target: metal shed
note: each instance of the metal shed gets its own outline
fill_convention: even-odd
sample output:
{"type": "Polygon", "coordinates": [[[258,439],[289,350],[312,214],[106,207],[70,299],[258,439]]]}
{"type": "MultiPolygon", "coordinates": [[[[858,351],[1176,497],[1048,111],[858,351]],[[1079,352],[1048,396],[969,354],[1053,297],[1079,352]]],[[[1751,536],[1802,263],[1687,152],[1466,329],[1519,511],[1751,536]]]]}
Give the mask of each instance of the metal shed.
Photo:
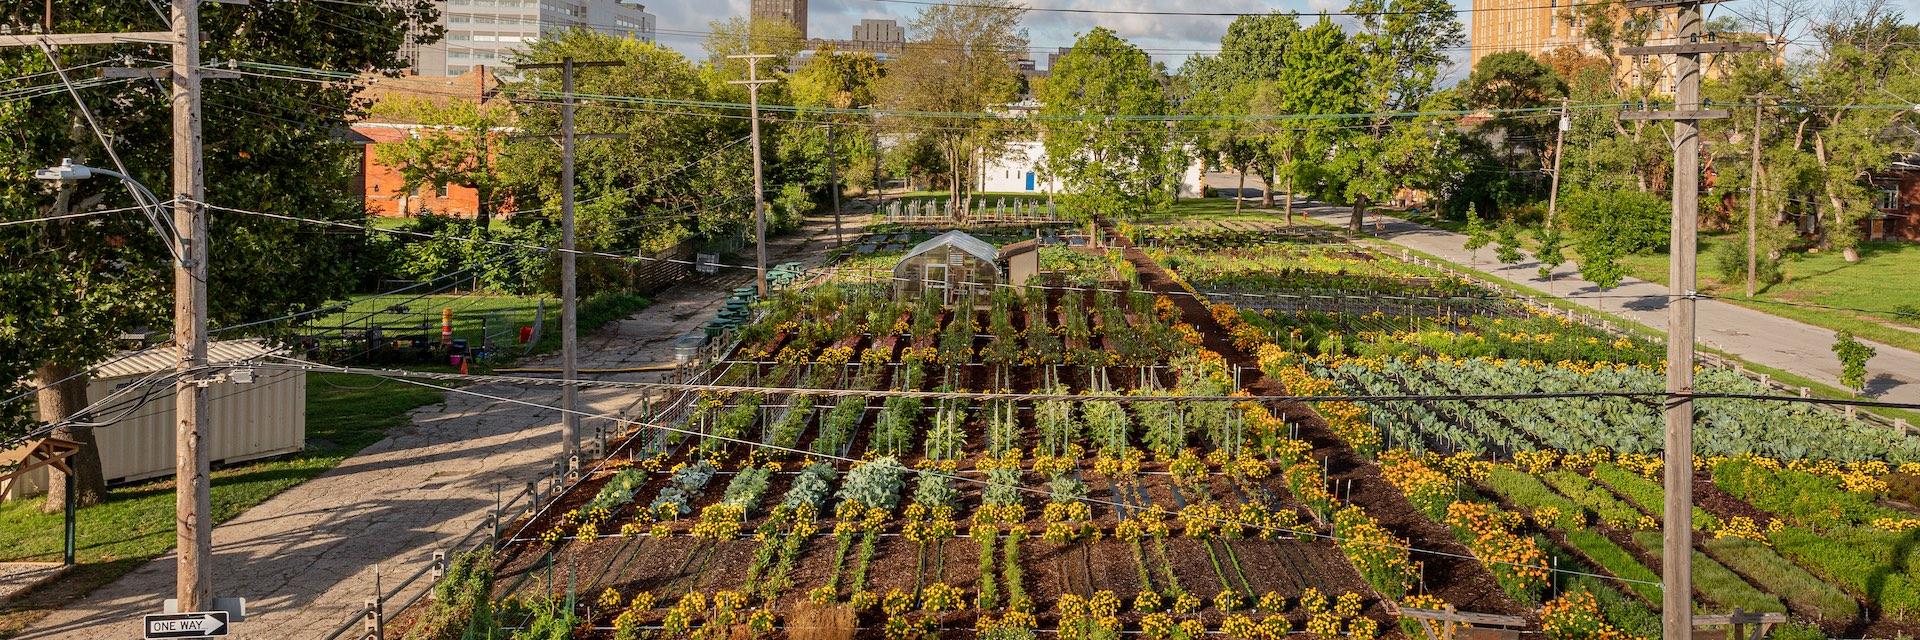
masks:
{"type": "Polygon", "coordinates": [[[949,303],[956,297],[970,293],[988,296],[1001,280],[1001,271],[998,265],[998,251],[993,245],[958,230],[947,232],[916,245],[897,263],[894,272],[896,294],[918,295],[924,291],[939,291],[949,303]]]}
{"type": "MultiPolygon", "coordinates": [[[[257,369],[251,383],[221,381],[208,385],[210,427],[205,442],[214,464],[230,464],[297,452],[305,447],[305,372],[296,370],[257,369]]],[[[164,382],[153,386],[150,394],[130,393],[95,411],[96,417],[113,421],[93,430],[101,458],[104,476],[110,484],[140,481],[173,473],[175,458],[175,385],[164,382]]],[[[122,387],[136,383],[153,373],[174,370],[177,358],[172,348],[164,348],[122,359],[112,359],[95,371],[86,391],[89,403],[98,401],[122,387]]],[[[272,348],[256,340],[219,341],[209,344],[209,361],[219,363],[249,360],[273,352],[272,348]]],[[[22,476],[6,489],[6,500],[46,492],[48,476],[44,468],[22,476]]]]}

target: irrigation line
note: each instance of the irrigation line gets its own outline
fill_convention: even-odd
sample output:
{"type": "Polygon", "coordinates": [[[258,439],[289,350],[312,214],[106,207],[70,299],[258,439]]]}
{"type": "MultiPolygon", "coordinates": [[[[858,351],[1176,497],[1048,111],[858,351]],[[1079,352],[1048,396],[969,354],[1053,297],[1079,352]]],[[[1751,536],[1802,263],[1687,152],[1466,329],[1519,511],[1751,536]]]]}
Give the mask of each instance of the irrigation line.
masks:
{"type": "MultiPolygon", "coordinates": [[[[650,423],[623,417],[617,412],[598,414],[513,398],[404,378],[397,378],[408,383],[489,400],[579,416],[586,419],[607,420],[644,429],[653,429],[736,444],[754,448],[856,464],[866,462],[859,459],[767,444],[748,439],[715,435],[681,427],[650,423]]],[[[1639,584],[1655,585],[1659,583],[1561,569],[1480,558],[1474,555],[1388,544],[1364,542],[1316,532],[1300,532],[1289,529],[1245,524],[1233,519],[1201,516],[1193,519],[1209,521],[1217,524],[1311,537],[1336,542],[1353,542],[1402,551],[1538,570],[1639,584]]],[[[556,497],[578,487],[637,438],[629,437],[614,451],[597,463],[592,471],[583,472],[578,480],[564,489],[555,493],[556,497]]],[[[933,476],[985,486],[991,482],[950,473],[907,467],[910,473],[933,476]]],[[[553,499],[525,522],[511,538],[520,538],[531,524],[561,500],[553,499]]],[[[1054,495],[1051,490],[1020,485],[1015,490],[1052,500],[1054,495]]],[[[1118,502],[1087,497],[1076,497],[1080,502],[1113,508],[1125,505],[1118,502]]],[[[306,362],[287,356],[272,356],[298,362],[306,362]]],[[[312,366],[326,368],[318,363],[308,363],[312,366]]],[[[1227,397],[1245,401],[1248,397],[1227,397]]]]}

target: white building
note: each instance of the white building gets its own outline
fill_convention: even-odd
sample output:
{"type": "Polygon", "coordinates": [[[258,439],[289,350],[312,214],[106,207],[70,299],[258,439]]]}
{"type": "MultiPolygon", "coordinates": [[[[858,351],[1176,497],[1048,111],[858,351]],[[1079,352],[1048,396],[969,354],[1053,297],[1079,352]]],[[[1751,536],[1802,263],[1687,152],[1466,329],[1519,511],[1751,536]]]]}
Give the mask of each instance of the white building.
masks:
{"type": "Polygon", "coordinates": [[[480,65],[496,67],[506,64],[524,44],[576,28],[589,29],[617,37],[630,37],[648,42],[656,41],[656,18],[641,3],[630,0],[436,0],[440,12],[439,25],[446,30],[442,42],[424,46],[407,46],[401,53],[413,63],[413,72],[425,76],[458,76],[480,65]]]}

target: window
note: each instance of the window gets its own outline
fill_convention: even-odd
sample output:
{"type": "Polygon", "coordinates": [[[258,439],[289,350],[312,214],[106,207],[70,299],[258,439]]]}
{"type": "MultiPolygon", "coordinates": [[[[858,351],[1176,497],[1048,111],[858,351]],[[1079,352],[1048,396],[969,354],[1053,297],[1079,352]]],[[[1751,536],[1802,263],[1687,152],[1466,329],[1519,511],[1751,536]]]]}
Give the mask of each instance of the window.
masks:
{"type": "Polygon", "coordinates": [[[1901,208],[1902,205],[1899,191],[1895,189],[1883,189],[1876,192],[1875,203],[1876,208],[1884,210],[1893,210],[1901,208]]]}
{"type": "Polygon", "coordinates": [[[447,184],[442,184],[437,186],[436,195],[440,198],[447,198],[449,194],[449,188],[447,184]]]}

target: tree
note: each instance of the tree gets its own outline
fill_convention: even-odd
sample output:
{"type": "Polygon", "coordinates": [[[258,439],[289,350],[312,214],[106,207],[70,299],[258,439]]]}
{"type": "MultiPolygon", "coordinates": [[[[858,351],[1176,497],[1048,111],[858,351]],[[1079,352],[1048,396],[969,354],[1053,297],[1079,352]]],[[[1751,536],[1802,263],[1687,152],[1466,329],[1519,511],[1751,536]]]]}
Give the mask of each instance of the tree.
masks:
{"type": "MultiPolygon", "coordinates": [[[[747,123],[724,112],[672,109],[635,109],[599,101],[582,101],[576,109],[576,131],[624,135],[611,140],[579,140],[576,149],[576,227],[580,249],[628,254],[657,252],[692,237],[717,238],[746,226],[751,210],[750,149],[745,143],[747,123]]],[[[531,43],[515,62],[553,62],[569,56],[577,60],[616,60],[624,67],[575,70],[575,88],[578,93],[699,101],[731,101],[730,84],[698,67],[670,47],[581,29],[531,43]]],[[[555,104],[546,101],[521,104],[514,125],[527,135],[516,137],[501,162],[517,207],[519,225],[557,225],[561,166],[556,142],[561,117],[555,104]]],[[[592,259],[581,262],[583,290],[615,285],[629,265],[623,262],[592,259]]],[[[529,69],[507,88],[516,92],[557,89],[560,79],[558,69],[529,69]]]]}
{"type": "Polygon", "coordinates": [[[1167,113],[1168,101],[1147,54],[1104,28],[1097,27],[1077,40],[1072,49],[1056,61],[1041,98],[1041,114],[1047,165],[1069,188],[1066,198],[1070,214],[1088,219],[1122,219],[1139,216],[1166,204],[1169,194],[1164,186],[1169,177],[1178,173],[1178,154],[1166,123],[1141,117],[1167,113]]]}
{"type": "Polygon", "coordinates": [[[1286,50],[1301,31],[1297,19],[1291,14],[1242,15],[1231,23],[1221,41],[1221,50],[1216,56],[1191,56],[1179,74],[1185,89],[1180,101],[1183,113],[1221,116],[1206,121],[1194,144],[1209,157],[1221,161],[1241,174],[1241,188],[1248,171],[1258,171],[1268,184],[1262,196],[1262,207],[1272,208],[1280,162],[1274,147],[1261,141],[1261,128],[1245,119],[1251,112],[1253,98],[1262,86],[1279,79],[1288,70],[1284,63],[1286,50]]]}
{"type": "Polygon", "coordinates": [[[1517,264],[1525,257],[1521,250],[1517,224],[1509,220],[1500,226],[1496,238],[1496,259],[1500,262],[1506,264],[1517,264]]]}
{"type": "Polygon", "coordinates": [[[912,138],[928,140],[941,152],[956,214],[968,207],[975,160],[1004,153],[1006,141],[1025,124],[987,113],[1013,102],[1018,96],[1022,78],[1006,60],[1009,53],[1026,51],[1029,42],[1019,24],[1024,10],[1010,0],[983,0],[975,3],[927,6],[910,25],[920,41],[908,44],[898,59],[892,62],[881,86],[880,101],[888,110],[922,112],[911,117],[893,118],[891,124],[912,138]]]}
{"type": "MultiPolygon", "coordinates": [[[[1273,174],[1286,177],[1286,189],[1291,195],[1298,183],[1317,185],[1316,191],[1326,196],[1325,179],[1331,176],[1326,170],[1344,136],[1340,121],[1327,117],[1359,110],[1361,60],[1342,29],[1324,17],[1312,27],[1295,32],[1282,51],[1280,68],[1274,79],[1261,84],[1254,98],[1253,113],[1263,117],[1260,128],[1268,155],[1274,163],[1273,174]]],[[[1292,197],[1286,205],[1286,220],[1292,221],[1292,197]]]]}
{"type": "Polygon", "coordinates": [[[1596,233],[1581,236],[1577,245],[1580,256],[1580,275],[1604,291],[1617,287],[1626,277],[1626,269],[1619,261],[1623,254],[1612,239],[1603,233],[1596,233]]]}
{"type": "MultiPolygon", "coordinates": [[[[164,331],[171,294],[170,257],[150,225],[137,213],[0,227],[0,387],[22,392],[21,374],[30,373],[32,387],[47,387],[38,400],[40,422],[65,419],[85,403],[85,370],[114,350],[119,332],[146,326],[164,331]],[[50,384],[72,376],[78,383],[50,384]]],[[[348,186],[361,157],[360,147],[335,133],[364,113],[350,86],[262,80],[257,82],[209,83],[204,88],[206,200],[219,205],[335,221],[363,221],[362,201],[348,186]]],[[[212,213],[209,272],[211,326],[273,318],[344,294],[360,239],[296,223],[240,214],[212,213]]],[[[409,38],[405,24],[435,24],[433,2],[412,1],[338,7],[304,3],[267,3],[241,11],[209,11],[202,15],[206,60],[241,59],[312,68],[392,70],[406,66],[395,54],[409,38]],[[365,25],[352,30],[320,29],[343,15],[365,25]]],[[[132,204],[121,185],[103,177],[59,188],[31,178],[31,171],[66,158],[110,167],[104,151],[67,93],[50,93],[7,103],[0,117],[0,214],[2,219],[24,219],[132,204]]],[[[134,178],[164,192],[170,148],[169,89],[161,82],[136,82],[81,94],[134,178]]],[[[52,5],[55,32],[118,32],[151,29],[151,7],[132,0],[56,0],[52,5]]],[[[83,443],[74,461],[80,504],[96,504],[106,493],[90,427],[69,424],[52,434],[83,443]]],[[[73,48],[56,54],[67,68],[122,58],[167,59],[165,45],[130,45],[73,48]]],[[[0,48],[0,78],[50,73],[54,65],[34,48],[0,48]]],[[[0,426],[13,435],[26,432],[25,412],[16,404],[0,408],[0,426]]],[[[58,508],[65,499],[64,478],[54,473],[46,508],[58,508]]],[[[413,37],[416,44],[434,41],[440,32],[430,27],[413,37]]]]}
{"type": "Polygon", "coordinates": [[[1477,207],[1470,204],[1466,216],[1465,239],[1463,248],[1471,252],[1473,262],[1477,265],[1477,252],[1492,242],[1491,235],[1478,214],[1477,207]]]}
{"type": "Polygon", "coordinates": [[[1565,262],[1564,253],[1564,236],[1557,228],[1549,227],[1543,227],[1538,234],[1539,245],[1535,252],[1536,259],[1541,265],[1539,271],[1540,276],[1548,281],[1550,293],[1556,269],[1565,262]]]}
{"type": "Polygon", "coordinates": [[[1369,201],[1385,198],[1401,184],[1406,167],[1388,167],[1379,162],[1395,129],[1407,124],[1389,114],[1420,109],[1434,93],[1442,65],[1449,61],[1449,51],[1466,43],[1465,29],[1447,0],[1353,0],[1347,10],[1360,15],[1359,28],[1352,41],[1361,58],[1362,109],[1370,111],[1363,134],[1349,136],[1337,167],[1346,184],[1346,196],[1354,202],[1349,232],[1358,233],[1369,201]]]}
{"type": "Polygon", "coordinates": [[[1551,164],[1553,132],[1557,120],[1544,117],[1538,112],[1516,111],[1548,107],[1566,95],[1566,87],[1553,70],[1533,56],[1522,52],[1501,52],[1482,57],[1466,82],[1466,103],[1473,108],[1492,110],[1493,116],[1479,126],[1482,130],[1498,134],[1505,148],[1518,151],[1527,161],[1521,170],[1538,171],[1551,164]]]}
{"type": "Polygon", "coordinates": [[[377,155],[382,163],[394,167],[403,179],[402,189],[411,192],[424,188],[438,189],[453,185],[473,189],[476,194],[476,231],[484,235],[490,226],[493,210],[506,180],[499,166],[497,155],[504,132],[512,121],[512,114],[506,107],[455,100],[438,103],[418,96],[393,96],[377,104],[374,114],[422,126],[402,141],[378,146],[377,155]]]}
{"type": "Polygon", "coordinates": [[[1866,381],[1866,363],[1878,352],[1875,348],[1860,341],[1850,332],[1842,330],[1836,333],[1836,341],[1832,346],[1833,352],[1842,365],[1841,381],[1843,385],[1858,392],[1863,392],[1866,381]]]}
{"type": "Polygon", "coordinates": [[[781,165],[791,171],[784,178],[804,183],[809,191],[819,191],[827,187],[828,154],[832,154],[840,182],[844,186],[866,186],[873,175],[874,154],[871,117],[852,110],[876,104],[878,85],[882,76],[880,63],[871,53],[841,52],[824,46],[789,78],[789,92],[796,108],[794,123],[776,143],[781,165]],[[834,127],[833,136],[828,135],[828,127],[834,127]]]}

